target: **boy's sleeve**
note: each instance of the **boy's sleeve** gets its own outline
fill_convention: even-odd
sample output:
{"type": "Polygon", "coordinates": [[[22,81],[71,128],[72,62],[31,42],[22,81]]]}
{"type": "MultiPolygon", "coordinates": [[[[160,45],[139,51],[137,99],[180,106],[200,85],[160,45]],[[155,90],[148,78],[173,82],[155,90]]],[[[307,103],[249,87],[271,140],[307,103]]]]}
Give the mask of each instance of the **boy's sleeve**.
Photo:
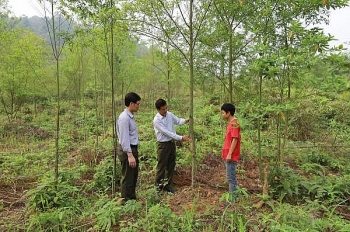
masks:
{"type": "Polygon", "coordinates": [[[236,138],[240,137],[239,136],[239,125],[237,121],[235,121],[231,123],[230,130],[231,137],[236,138]]]}

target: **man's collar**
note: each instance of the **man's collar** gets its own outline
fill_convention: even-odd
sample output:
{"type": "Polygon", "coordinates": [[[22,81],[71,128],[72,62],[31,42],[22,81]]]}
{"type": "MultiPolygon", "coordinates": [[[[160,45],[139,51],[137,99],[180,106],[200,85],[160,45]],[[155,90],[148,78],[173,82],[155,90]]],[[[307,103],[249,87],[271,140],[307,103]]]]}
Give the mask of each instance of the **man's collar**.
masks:
{"type": "Polygon", "coordinates": [[[125,109],[126,112],[130,118],[134,118],[134,114],[127,109],[125,109]]]}

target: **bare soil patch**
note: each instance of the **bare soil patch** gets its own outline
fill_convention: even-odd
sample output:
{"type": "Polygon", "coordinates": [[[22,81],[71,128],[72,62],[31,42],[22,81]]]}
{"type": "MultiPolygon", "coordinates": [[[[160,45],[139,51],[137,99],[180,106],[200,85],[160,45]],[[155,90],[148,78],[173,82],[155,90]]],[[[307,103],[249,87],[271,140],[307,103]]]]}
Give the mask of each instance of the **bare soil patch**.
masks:
{"type": "MultiPolygon", "coordinates": [[[[195,212],[202,213],[210,209],[223,211],[223,208],[220,203],[220,199],[224,193],[228,191],[228,185],[226,182],[226,171],[224,162],[219,155],[209,154],[200,164],[197,171],[195,187],[191,188],[191,167],[177,167],[176,173],[174,177],[174,184],[177,189],[177,194],[168,197],[167,201],[173,211],[178,214],[182,214],[185,210],[189,210],[195,208],[195,212]]],[[[237,164],[237,180],[240,188],[245,188],[250,193],[255,193],[261,191],[261,187],[259,177],[259,170],[257,162],[253,160],[243,160],[237,164]]]]}

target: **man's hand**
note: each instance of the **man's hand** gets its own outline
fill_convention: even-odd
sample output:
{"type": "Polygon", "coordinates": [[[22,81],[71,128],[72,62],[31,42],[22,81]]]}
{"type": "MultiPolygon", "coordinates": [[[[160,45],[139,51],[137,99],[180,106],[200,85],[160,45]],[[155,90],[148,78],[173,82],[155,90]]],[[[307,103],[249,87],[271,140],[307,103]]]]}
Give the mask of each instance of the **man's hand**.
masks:
{"type": "Polygon", "coordinates": [[[183,137],[182,135],[182,141],[186,141],[186,142],[191,140],[188,136],[184,135],[183,137]]]}
{"type": "Polygon", "coordinates": [[[130,167],[135,168],[136,166],[136,161],[132,153],[127,153],[129,165],[130,167]]]}

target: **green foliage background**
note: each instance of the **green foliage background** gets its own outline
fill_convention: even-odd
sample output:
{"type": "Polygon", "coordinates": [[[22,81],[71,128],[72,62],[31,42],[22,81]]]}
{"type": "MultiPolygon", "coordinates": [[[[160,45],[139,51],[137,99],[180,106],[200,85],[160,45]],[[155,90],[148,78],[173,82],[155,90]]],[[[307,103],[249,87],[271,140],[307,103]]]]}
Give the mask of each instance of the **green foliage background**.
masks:
{"type": "MultiPolygon", "coordinates": [[[[0,0],[0,53],[0,197],[0,230],[7,231],[264,231],[349,231],[350,179],[349,151],[350,121],[347,113],[350,106],[350,55],[343,47],[332,48],[328,45],[332,38],[326,35],[317,27],[307,28],[300,22],[304,20],[312,26],[326,19],[329,8],[342,8],[349,1],[298,1],[292,2],[266,1],[232,1],[201,1],[194,10],[208,21],[198,33],[194,64],[194,138],[196,142],[197,164],[200,168],[206,156],[214,154],[219,160],[226,123],[220,118],[220,105],[231,100],[238,106],[236,114],[242,128],[242,160],[254,160],[261,168],[267,167],[268,193],[240,189],[234,208],[217,211],[214,205],[199,215],[196,211],[201,197],[194,195],[188,196],[192,206],[179,215],[173,212],[167,202],[168,196],[159,195],[153,187],[154,169],[156,162],[156,146],[152,120],[155,114],[154,101],[160,97],[167,99],[171,112],[187,118],[190,112],[189,67],[184,53],[187,48],[174,27],[162,12],[163,7],[187,7],[169,0],[163,6],[161,1],[130,1],[122,7],[109,5],[108,1],[62,1],[58,9],[68,20],[75,17],[74,30],[70,30],[66,23],[62,24],[60,37],[65,41],[60,62],[61,80],[59,97],[56,91],[55,68],[44,20],[39,17],[14,19],[9,17],[5,0],[0,0]],[[139,201],[131,201],[120,207],[119,195],[112,195],[113,173],[113,103],[118,114],[124,109],[123,96],[130,91],[136,91],[143,99],[136,117],[140,138],[141,171],[138,189],[139,201]],[[54,180],[54,165],[57,99],[60,99],[59,176],[54,180]],[[110,65],[112,61],[115,68],[114,84],[115,92],[111,93],[110,65]],[[115,19],[113,45],[108,30],[111,18],[115,19]],[[165,26],[163,31],[147,28],[161,23],[165,26]],[[17,194],[21,194],[17,202],[6,196],[17,194]],[[259,207],[252,203],[261,200],[265,206],[259,207]],[[145,40],[142,36],[154,33],[154,37],[145,40]],[[112,60],[109,52],[112,45],[115,53],[112,60]],[[139,23],[137,16],[142,16],[145,21],[139,23]],[[18,211],[12,210],[16,202],[19,206],[18,211]],[[156,23],[157,15],[165,18],[156,23]]],[[[178,167],[187,168],[191,165],[191,146],[183,143],[178,149],[178,167]]],[[[176,128],[179,134],[189,134],[188,126],[176,128]]],[[[115,184],[119,188],[120,168],[117,164],[115,184]]],[[[261,174],[260,179],[262,186],[265,181],[261,174]]],[[[246,170],[238,169],[243,175],[246,170]]],[[[224,193],[221,200],[228,197],[224,193]]]]}

